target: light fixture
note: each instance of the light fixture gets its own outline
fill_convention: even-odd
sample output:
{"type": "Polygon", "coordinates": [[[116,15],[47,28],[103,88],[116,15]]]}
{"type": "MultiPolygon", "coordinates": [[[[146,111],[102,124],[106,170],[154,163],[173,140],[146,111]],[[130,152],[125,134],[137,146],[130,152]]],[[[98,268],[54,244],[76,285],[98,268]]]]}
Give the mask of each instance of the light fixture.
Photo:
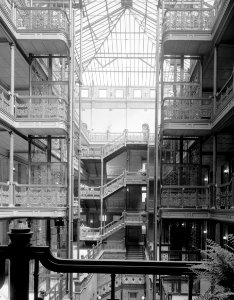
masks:
{"type": "Polygon", "coordinates": [[[227,236],[223,236],[223,240],[227,240],[227,236]]]}
{"type": "Polygon", "coordinates": [[[143,300],[145,300],[145,296],[143,294],[141,298],[143,300]]]}
{"type": "Polygon", "coordinates": [[[207,234],[207,230],[204,230],[203,233],[206,234],[207,234]]]}

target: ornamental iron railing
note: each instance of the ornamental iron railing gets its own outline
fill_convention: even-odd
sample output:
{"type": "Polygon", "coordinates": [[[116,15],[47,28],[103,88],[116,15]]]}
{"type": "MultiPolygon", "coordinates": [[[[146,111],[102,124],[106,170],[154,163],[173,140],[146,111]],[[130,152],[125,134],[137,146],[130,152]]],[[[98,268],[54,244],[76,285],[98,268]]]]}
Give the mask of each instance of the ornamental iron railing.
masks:
{"type": "Polygon", "coordinates": [[[12,184],[8,183],[0,183],[0,207],[7,207],[12,206],[25,208],[27,207],[48,208],[52,208],[67,207],[67,189],[65,186],[53,185],[49,185],[19,184],[15,182],[12,184]],[[10,197],[11,195],[11,188],[12,186],[13,196],[13,203],[12,200],[10,197]]]}
{"type": "Polygon", "coordinates": [[[67,15],[65,11],[61,9],[57,8],[41,7],[15,7],[14,16],[14,22],[17,29],[21,31],[25,30],[30,31],[45,31],[49,32],[54,31],[60,31],[69,34],[69,20],[67,15]]]}
{"type": "Polygon", "coordinates": [[[195,208],[201,207],[202,208],[208,208],[210,205],[210,187],[208,186],[162,186],[161,193],[161,207],[176,208],[182,208],[186,207],[195,208]]]}
{"type": "Polygon", "coordinates": [[[216,17],[216,12],[214,8],[207,9],[207,8],[201,9],[203,8],[199,9],[196,10],[192,8],[191,9],[187,8],[179,9],[181,8],[174,8],[176,9],[171,9],[165,12],[164,18],[163,29],[163,33],[170,30],[177,31],[185,30],[202,31],[211,31],[213,27],[216,17]]]}
{"type": "Polygon", "coordinates": [[[198,120],[202,121],[211,119],[212,114],[212,110],[213,104],[211,99],[192,98],[190,99],[181,99],[170,97],[172,98],[165,98],[163,102],[163,119],[164,121],[169,120],[181,120],[181,121],[185,120],[198,121],[198,120]]]}
{"type": "Polygon", "coordinates": [[[67,188],[59,186],[52,186],[34,185],[14,184],[14,192],[15,206],[30,207],[40,207],[45,208],[52,207],[50,208],[67,207],[67,188]]]}
{"type": "Polygon", "coordinates": [[[0,85],[0,109],[1,109],[6,112],[9,113],[11,112],[11,108],[10,101],[11,103],[10,99],[11,101],[10,93],[2,87],[0,85]]]}
{"type": "Polygon", "coordinates": [[[15,99],[15,117],[18,119],[47,119],[45,120],[52,119],[59,119],[67,122],[68,116],[67,117],[68,110],[68,105],[65,99],[57,96],[16,96],[15,99]]]}

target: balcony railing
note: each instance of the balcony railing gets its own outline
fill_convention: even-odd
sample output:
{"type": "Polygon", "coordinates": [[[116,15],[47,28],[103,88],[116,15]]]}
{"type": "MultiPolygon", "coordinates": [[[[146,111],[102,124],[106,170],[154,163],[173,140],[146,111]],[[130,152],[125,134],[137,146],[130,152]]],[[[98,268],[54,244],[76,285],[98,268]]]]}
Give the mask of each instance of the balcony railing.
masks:
{"type": "Polygon", "coordinates": [[[64,98],[56,96],[20,96],[15,98],[15,115],[17,119],[25,118],[28,119],[47,119],[45,120],[52,119],[59,119],[67,122],[68,116],[67,118],[68,106],[66,101],[64,98]]]}
{"type": "Polygon", "coordinates": [[[161,192],[161,207],[176,208],[192,207],[195,208],[200,207],[204,208],[208,208],[210,204],[210,187],[208,186],[163,186],[161,192]]]}
{"type": "Polygon", "coordinates": [[[9,207],[10,205],[19,206],[24,208],[28,207],[47,208],[65,207],[67,204],[67,188],[63,186],[53,185],[43,185],[23,184],[19,184],[15,182],[12,184],[13,198],[13,203],[10,198],[11,192],[11,185],[8,181],[8,183],[0,183],[0,207],[9,207]]]}
{"type": "Polygon", "coordinates": [[[191,120],[195,121],[202,120],[208,120],[211,118],[212,114],[212,100],[210,99],[194,98],[183,99],[173,98],[166,98],[164,99],[163,110],[163,115],[164,121],[167,120],[191,120]]]}
{"type": "Polygon", "coordinates": [[[163,32],[165,32],[169,30],[178,31],[184,30],[203,31],[208,31],[212,30],[215,20],[216,16],[216,12],[214,8],[208,9],[198,9],[196,10],[192,8],[193,9],[183,8],[175,8],[174,10],[172,9],[166,11],[164,18],[163,28],[163,32]]]}
{"type": "Polygon", "coordinates": [[[96,198],[100,199],[101,191],[100,187],[90,187],[85,185],[81,185],[81,198],[91,199],[96,198]]]}
{"type": "Polygon", "coordinates": [[[81,152],[81,157],[83,158],[87,157],[85,158],[101,158],[102,154],[102,148],[100,147],[95,147],[89,146],[91,147],[82,147],[81,152]]]}
{"type": "Polygon", "coordinates": [[[160,252],[160,256],[162,261],[199,261],[200,259],[200,252],[198,249],[197,251],[193,250],[161,250],[160,252]]]}
{"type": "Polygon", "coordinates": [[[11,98],[9,92],[2,87],[0,85],[0,108],[4,111],[8,113],[10,113],[10,100],[11,98]]]}
{"type": "Polygon", "coordinates": [[[234,178],[233,178],[227,183],[216,186],[216,201],[215,206],[216,208],[225,209],[229,209],[232,207],[233,193],[234,178]]]}
{"type": "Polygon", "coordinates": [[[18,30],[23,31],[21,30],[34,31],[45,31],[49,32],[54,31],[58,31],[65,32],[67,35],[69,32],[69,20],[67,15],[65,11],[61,9],[57,8],[53,8],[45,7],[46,8],[38,7],[15,7],[14,16],[14,22],[18,30]]]}
{"type": "Polygon", "coordinates": [[[0,186],[0,206],[9,206],[10,196],[10,192],[9,183],[2,183],[1,181],[0,186]]]}
{"type": "Polygon", "coordinates": [[[52,208],[61,207],[65,207],[67,203],[67,190],[65,187],[50,185],[52,186],[37,185],[15,184],[14,187],[15,187],[14,192],[15,206],[32,207],[48,207],[52,208]]]}
{"type": "Polygon", "coordinates": [[[104,133],[92,132],[89,133],[89,139],[91,143],[104,143],[108,142],[113,141],[122,136],[122,133],[112,133],[108,131],[104,133]]]}

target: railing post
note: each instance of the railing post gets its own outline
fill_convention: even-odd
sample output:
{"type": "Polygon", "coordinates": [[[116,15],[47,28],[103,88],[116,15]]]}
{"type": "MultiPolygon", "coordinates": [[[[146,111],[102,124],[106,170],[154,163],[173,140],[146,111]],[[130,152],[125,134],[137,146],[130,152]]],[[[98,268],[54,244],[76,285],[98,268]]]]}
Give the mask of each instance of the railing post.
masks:
{"type": "Polygon", "coordinates": [[[115,277],[116,275],[112,273],[111,276],[111,300],[115,300],[115,277]]]}
{"type": "Polygon", "coordinates": [[[29,298],[29,260],[30,262],[29,253],[30,241],[32,234],[29,228],[24,228],[22,229],[12,229],[9,235],[11,242],[9,246],[9,252],[11,253],[10,258],[10,300],[23,300],[21,299],[28,300],[29,298]]]}
{"type": "Polygon", "coordinates": [[[193,274],[189,275],[189,285],[188,296],[188,300],[192,300],[193,288],[193,275],[191,275],[193,274]]]}
{"type": "Polygon", "coordinates": [[[35,259],[34,272],[34,300],[38,300],[38,285],[39,279],[38,281],[39,277],[39,260],[37,259],[35,259]]]}

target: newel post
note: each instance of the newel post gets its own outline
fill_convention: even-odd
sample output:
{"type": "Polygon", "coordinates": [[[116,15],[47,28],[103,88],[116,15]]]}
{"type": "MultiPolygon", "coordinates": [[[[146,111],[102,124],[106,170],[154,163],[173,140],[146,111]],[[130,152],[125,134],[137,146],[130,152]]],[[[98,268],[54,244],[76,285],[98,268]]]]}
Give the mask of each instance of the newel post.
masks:
{"type": "Polygon", "coordinates": [[[10,257],[10,300],[29,300],[29,260],[30,262],[29,254],[30,240],[33,233],[30,230],[30,228],[24,228],[22,229],[12,229],[10,233],[8,233],[10,238],[11,242],[8,247],[9,247],[10,257]]]}

